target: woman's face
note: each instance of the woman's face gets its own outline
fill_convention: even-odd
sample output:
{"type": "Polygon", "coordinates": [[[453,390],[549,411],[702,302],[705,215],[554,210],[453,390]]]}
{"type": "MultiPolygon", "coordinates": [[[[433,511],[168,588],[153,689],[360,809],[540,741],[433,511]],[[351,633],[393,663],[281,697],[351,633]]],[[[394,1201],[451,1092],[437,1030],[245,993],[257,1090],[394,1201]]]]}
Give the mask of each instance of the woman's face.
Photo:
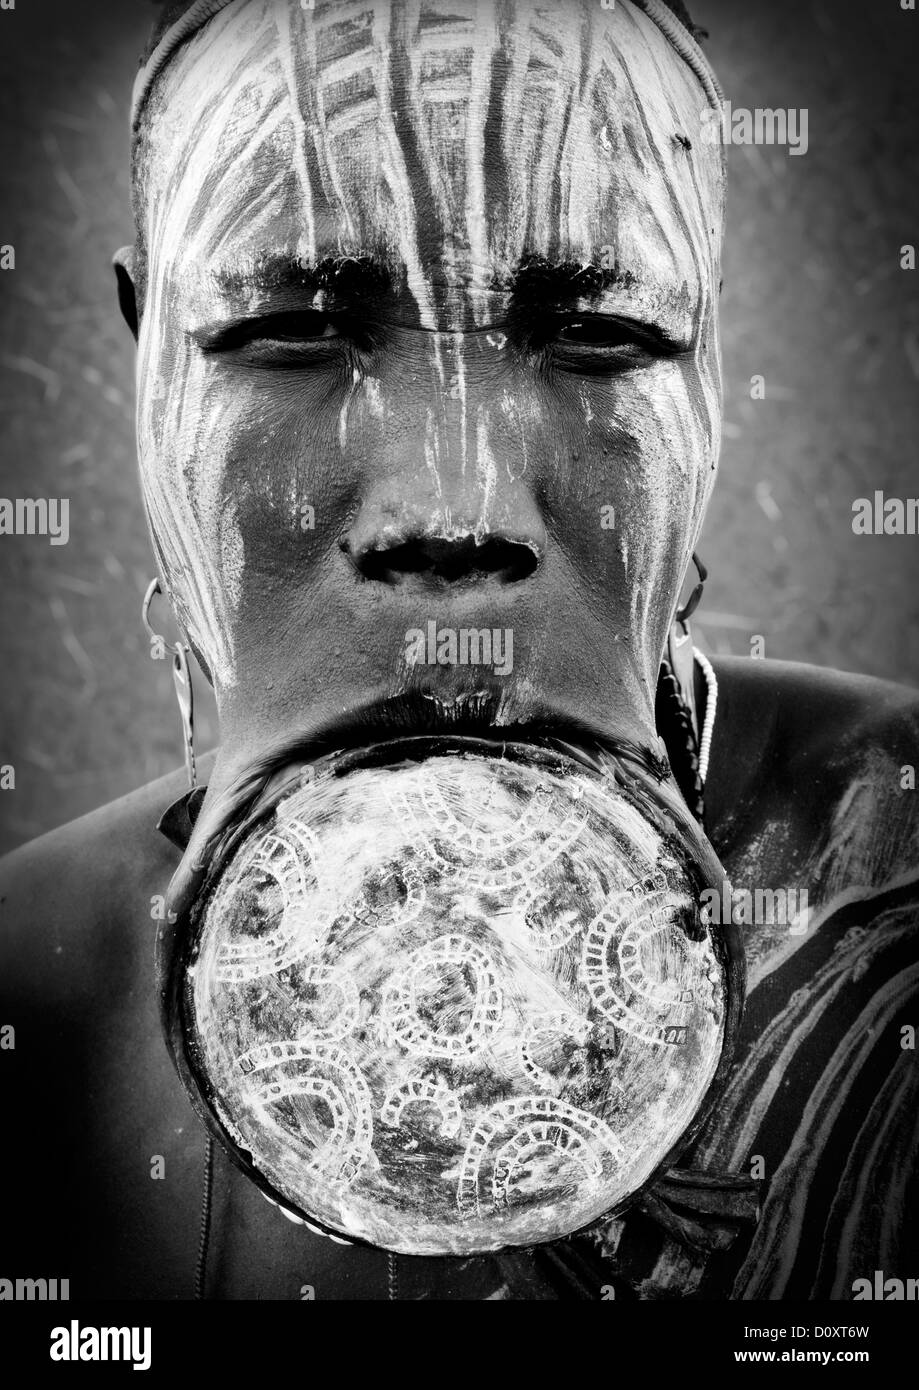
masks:
{"type": "Polygon", "coordinates": [[[138,428],[144,490],[158,550],[177,612],[214,678],[225,740],[257,730],[308,737],[378,701],[418,689],[444,702],[487,694],[498,724],[571,716],[599,731],[653,738],[653,698],[661,651],[713,481],[720,440],[720,365],[716,308],[723,209],[722,152],[701,141],[705,92],[653,23],[629,4],[516,3],[512,0],[397,0],[307,8],[292,0],[252,0],[227,7],[178,52],[151,95],[143,168],[148,282],[140,333],[138,428]]]}

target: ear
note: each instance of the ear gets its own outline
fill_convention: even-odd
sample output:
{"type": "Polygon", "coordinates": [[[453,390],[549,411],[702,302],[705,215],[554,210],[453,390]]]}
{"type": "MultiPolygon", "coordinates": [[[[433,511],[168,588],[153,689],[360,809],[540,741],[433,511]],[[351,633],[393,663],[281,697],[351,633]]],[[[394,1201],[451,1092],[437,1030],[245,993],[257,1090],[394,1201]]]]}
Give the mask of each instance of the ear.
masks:
{"type": "Polygon", "coordinates": [[[115,253],[112,262],[115,272],[119,306],[123,317],[136,341],[138,336],[139,318],[134,276],[135,252],[133,245],[122,248],[115,253]]]}

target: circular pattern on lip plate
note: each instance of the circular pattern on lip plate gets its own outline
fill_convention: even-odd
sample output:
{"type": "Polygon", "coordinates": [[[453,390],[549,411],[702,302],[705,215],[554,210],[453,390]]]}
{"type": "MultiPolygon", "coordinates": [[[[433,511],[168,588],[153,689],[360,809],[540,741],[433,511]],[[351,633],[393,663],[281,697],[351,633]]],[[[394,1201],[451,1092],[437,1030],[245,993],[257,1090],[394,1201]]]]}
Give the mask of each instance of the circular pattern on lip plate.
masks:
{"type": "Polygon", "coordinates": [[[698,866],[664,814],[648,814],[646,796],[556,753],[508,758],[450,751],[426,759],[320,776],[297,789],[245,833],[197,908],[183,969],[182,1016],[188,1063],[225,1141],[282,1203],[332,1231],[409,1254],[469,1253],[560,1238],[624,1204],[672,1151],[706,1097],[722,1051],[726,1014],[726,976],[712,932],[698,914],[698,866]]]}

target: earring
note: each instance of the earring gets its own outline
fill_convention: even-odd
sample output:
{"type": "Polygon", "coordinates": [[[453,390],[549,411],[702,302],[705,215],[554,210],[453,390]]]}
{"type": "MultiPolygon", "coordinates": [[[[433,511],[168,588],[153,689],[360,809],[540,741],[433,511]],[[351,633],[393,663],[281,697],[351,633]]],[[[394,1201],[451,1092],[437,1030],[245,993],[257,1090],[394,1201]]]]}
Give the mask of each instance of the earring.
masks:
{"type": "Polygon", "coordinates": [[[677,623],[686,623],[696,610],[703,596],[705,582],[708,577],[707,568],[701,560],[697,553],[693,551],[692,560],[697,572],[699,581],[694,588],[686,603],[675,615],[677,623]]]}
{"type": "Polygon", "coordinates": [[[142,619],[147,632],[173,657],[173,681],[181,718],[185,763],[191,790],[197,786],[197,778],[194,745],[194,696],[189,658],[191,651],[190,645],[181,643],[171,644],[155,631],[150,622],[150,610],[153,600],[164,592],[160,580],[157,576],[151,581],[144,598],[142,608],[142,619]]]}
{"type": "Polygon", "coordinates": [[[694,689],[695,663],[689,620],[701,601],[708,570],[695,551],[691,557],[698,575],[698,582],[684,605],[676,611],[659,673],[655,702],[655,717],[657,729],[665,744],[676,781],[693,815],[703,824],[704,814],[704,780],[700,767],[700,741],[694,689]]]}

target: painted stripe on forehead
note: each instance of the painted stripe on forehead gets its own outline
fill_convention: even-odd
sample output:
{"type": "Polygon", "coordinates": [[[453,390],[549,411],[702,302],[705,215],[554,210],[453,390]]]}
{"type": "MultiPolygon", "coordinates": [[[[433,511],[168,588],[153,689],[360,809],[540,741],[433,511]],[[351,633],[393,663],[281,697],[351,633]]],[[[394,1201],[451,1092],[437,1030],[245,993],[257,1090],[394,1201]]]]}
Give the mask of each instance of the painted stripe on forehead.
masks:
{"type": "MultiPolygon", "coordinates": [[[[267,55],[269,39],[263,26],[253,25],[249,31],[250,43],[242,70],[237,63],[238,51],[231,45],[221,54],[219,41],[224,32],[232,28],[233,14],[227,10],[213,25],[210,37],[211,85],[202,83],[193,65],[176,64],[172,108],[181,114],[182,121],[190,128],[209,132],[211,138],[184,142],[172,141],[170,130],[165,133],[173,157],[164,197],[147,199],[147,244],[152,250],[167,232],[166,222],[181,227],[186,235],[192,224],[193,211],[204,195],[210,196],[230,170],[217,161],[218,132],[225,131],[234,119],[239,127],[238,106],[243,95],[252,85],[254,72],[267,55]]],[[[261,107],[262,127],[238,135],[245,143],[266,139],[274,108],[280,109],[282,93],[273,93],[273,105],[261,107]]]]}
{"type": "MultiPolygon", "coordinates": [[[[137,129],[145,106],[155,82],[174,55],[193,35],[231,5],[245,4],[247,0],[196,0],[183,16],[166,31],[137,75],[133,88],[131,114],[132,128],[137,129]]],[[[723,99],[721,88],[705,55],[681,21],[661,0],[626,0],[636,7],[644,10],[665,35],[697,77],[711,106],[719,108],[723,99]]],[[[322,0],[317,0],[315,11],[310,10],[311,14],[323,10],[322,0]]],[[[290,5],[300,10],[304,8],[297,0],[289,0],[290,5]]]]}
{"type": "MultiPolygon", "coordinates": [[[[666,156],[670,151],[665,152],[658,140],[642,106],[628,64],[620,62],[620,72],[633,97],[634,108],[637,114],[646,149],[651,158],[652,166],[658,174],[660,187],[666,196],[674,225],[683,233],[683,243],[689,247],[696,272],[698,289],[704,300],[707,278],[703,266],[703,252],[699,245],[698,235],[693,232],[673,179],[669,175],[666,163],[666,156]]],[[[661,243],[669,248],[675,244],[677,239],[669,233],[661,243]]],[[[659,201],[656,206],[658,214],[663,214],[663,206],[659,201]]]]}
{"type": "Polygon", "coordinates": [[[300,109],[298,79],[294,57],[294,37],[291,26],[289,9],[278,7],[276,20],[280,43],[280,59],[288,94],[288,108],[293,131],[293,163],[299,186],[303,216],[306,228],[304,250],[306,259],[312,263],[316,258],[316,236],[313,205],[312,185],[306,159],[307,137],[307,128],[300,109]]]}
{"type": "MultiPolygon", "coordinates": [[[[166,107],[182,113],[182,125],[196,136],[174,155],[159,200],[160,218],[149,208],[151,250],[168,221],[172,235],[165,238],[187,264],[210,264],[236,227],[252,246],[269,244],[271,231],[296,241],[286,249],[313,260],[319,222],[332,252],[359,254],[367,237],[404,259],[422,322],[434,326],[428,272],[437,264],[450,281],[450,249],[459,231],[467,237],[473,266],[486,284],[491,272],[512,273],[524,253],[552,254],[558,246],[589,260],[615,239],[616,202],[645,202],[643,182],[612,161],[601,137],[621,116],[628,129],[644,125],[647,148],[676,210],[685,204],[695,228],[679,213],[666,236],[656,208],[646,208],[660,235],[631,239],[638,264],[677,266],[673,254],[677,228],[695,253],[697,282],[691,292],[703,294],[712,255],[699,256],[702,228],[712,221],[691,160],[675,159],[669,133],[681,125],[658,60],[665,50],[647,42],[654,28],[622,8],[639,45],[628,60],[599,13],[588,12],[581,27],[553,33],[523,6],[484,7],[493,18],[493,44],[468,42],[477,0],[414,0],[393,7],[391,20],[357,2],[315,18],[313,12],[292,11],[273,0],[248,0],[250,12],[223,56],[229,86],[216,103],[200,80],[196,54],[178,65],[177,84],[166,107]],[[272,180],[276,202],[259,189],[245,209],[232,194],[233,171],[283,138],[273,156],[291,171],[272,180]],[[382,208],[363,197],[364,167],[374,144],[389,196],[382,208]],[[445,100],[443,72],[463,76],[465,101],[445,100]],[[638,61],[660,76],[649,96],[629,69],[638,61]],[[642,107],[646,95],[657,115],[653,137],[642,107]],[[598,226],[596,198],[586,196],[599,188],[607,194],[598,226]],[[631,91],[635,112],[622,111],[622,90],[631,91]],[[355,229],[351,208],[363,204],[363,226],[355,229]],[[295,73],[294,45],[299,45],[302,71],[295,73]],[[572,198],[573,171],[578,170],[578,197],[572,198]]],[[[630,143],[630,158],[642,160],[641,147],[630,143]]],[[[718,195],[710,176],[702,181],[707,193],[718,195]]],[[[212,20],[214,39],[226,27],[212,20]]]]}

